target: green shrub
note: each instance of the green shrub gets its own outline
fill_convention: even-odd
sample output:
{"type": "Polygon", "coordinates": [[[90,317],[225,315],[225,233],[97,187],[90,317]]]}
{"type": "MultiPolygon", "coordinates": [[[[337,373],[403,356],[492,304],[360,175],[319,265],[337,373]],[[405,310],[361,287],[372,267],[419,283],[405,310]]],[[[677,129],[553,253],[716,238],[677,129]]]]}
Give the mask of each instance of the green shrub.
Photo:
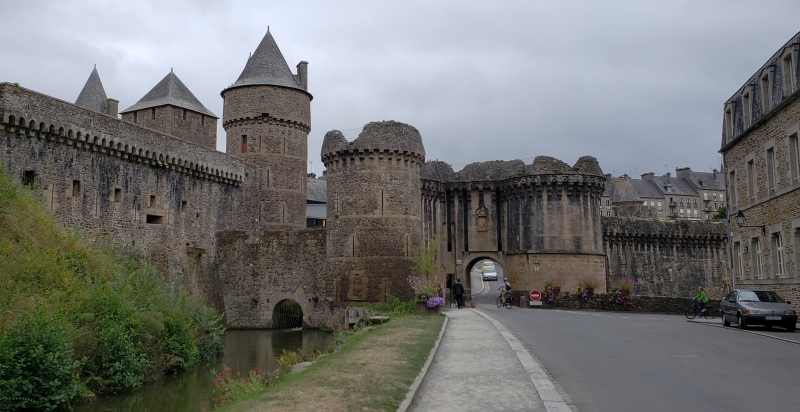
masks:
{"type": "Polygon", "coordinates": [[[107,238],[90,242],[60,226],[46,209],[36,191],[24,190],[0,166],[0,313],[0,410],[47,410],[66,407],[77,397],[90,396],[132,388],[159,377],[168,371],[187,367],[220,354],[223,347],[224,328],[218,311],[204,306],[198,298],[188,296],[167,282],[166,277],[152,266],[137,251],[116,245],[107,238]]]}
{"type": "Polygon", "coordinates": [[[0,334],[0,411],[25,410],[49,411],[63,408],[75,397],[80,388],[77,371],[78,363],[73,360],[73,351],[68,327],[64,321],[48,314],[42,305],[37,305],[33,311],[20,316],[10,329],[0,334]]]}

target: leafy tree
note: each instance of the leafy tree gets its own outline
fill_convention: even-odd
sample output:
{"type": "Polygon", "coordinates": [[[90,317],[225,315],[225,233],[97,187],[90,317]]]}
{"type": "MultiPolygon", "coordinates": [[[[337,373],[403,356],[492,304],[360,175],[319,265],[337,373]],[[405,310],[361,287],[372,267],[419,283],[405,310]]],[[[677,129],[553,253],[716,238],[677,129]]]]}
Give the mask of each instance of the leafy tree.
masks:
{"type": "Polygon", "coordinates": [[[725,206],[720,206],[717,210],[717,211],[712,217],[712,219],[726,219],[727,217],[727,211],[725,206]]]}
{"type": "Polygon", "coordinates": [[[437,263],[436,262],[437,243],[434,238],[427,247],[425,245],[421,244],[413,256],[414,272],[424,275],[428,277],[436,272],[437,263]]]}

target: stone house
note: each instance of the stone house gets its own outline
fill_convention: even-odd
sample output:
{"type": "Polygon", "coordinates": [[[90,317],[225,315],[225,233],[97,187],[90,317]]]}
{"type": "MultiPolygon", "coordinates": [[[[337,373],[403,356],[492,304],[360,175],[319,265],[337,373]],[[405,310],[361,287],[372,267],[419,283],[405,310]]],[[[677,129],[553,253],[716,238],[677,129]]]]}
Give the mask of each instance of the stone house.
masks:
{"type": "Polygon", "coordinates": [[[800,33],[791,38],[768,59],[724,104],[721,148],[727,177],[727,202],[730,220],[731,244],[731,269],[736,287],[767,289],[773,290],[796,303],[800,297],[797,286],[800,281],[800,142],[800,104],[798,60],[800,33]]]}

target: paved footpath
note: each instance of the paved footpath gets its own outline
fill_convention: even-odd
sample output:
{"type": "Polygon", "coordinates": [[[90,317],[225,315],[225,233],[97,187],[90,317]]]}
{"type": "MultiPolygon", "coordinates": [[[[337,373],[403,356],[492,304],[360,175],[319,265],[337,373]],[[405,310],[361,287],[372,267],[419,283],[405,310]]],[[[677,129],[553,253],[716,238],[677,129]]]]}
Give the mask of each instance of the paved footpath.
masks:
{"type": "Polygon", "coordinates": [[[445,309],[444,313],[448,318],[448,324],[432,362],[408,410],[415,411],[527,411],[567,412],[578,410],[568,405],[557,385],[542,368],[540,364],[506,328],[479,309],[445,309]]]}

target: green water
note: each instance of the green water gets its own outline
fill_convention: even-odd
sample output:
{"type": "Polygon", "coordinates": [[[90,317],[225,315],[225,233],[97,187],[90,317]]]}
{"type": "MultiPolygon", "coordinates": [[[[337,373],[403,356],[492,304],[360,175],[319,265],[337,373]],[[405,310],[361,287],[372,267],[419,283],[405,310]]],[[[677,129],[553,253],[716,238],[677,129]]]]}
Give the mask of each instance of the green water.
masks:
{"type": "Polygon", "coordinates": [[[267,330],[250,330],[242,331],[232,330],[225,335],[225,355],[215,362],[197,366],[190,370],[166,376],[160,381],[146,385],[133,391],[108,396],[75,408],[75,412],[132,412],[181,411],[192,412],[213,410],[213,376],[210,371],[215,368],[218,373],[224,364],[232,369],[234,374],[238,372],[245,376],[252,368],[259,367],[267,371],[279,368],[277,362],[283,349],[295,351],[300,350],[305,353],[326,348],[332,342],[333,334],[314,330],[291,330],[287,331],[267,330]]]}

